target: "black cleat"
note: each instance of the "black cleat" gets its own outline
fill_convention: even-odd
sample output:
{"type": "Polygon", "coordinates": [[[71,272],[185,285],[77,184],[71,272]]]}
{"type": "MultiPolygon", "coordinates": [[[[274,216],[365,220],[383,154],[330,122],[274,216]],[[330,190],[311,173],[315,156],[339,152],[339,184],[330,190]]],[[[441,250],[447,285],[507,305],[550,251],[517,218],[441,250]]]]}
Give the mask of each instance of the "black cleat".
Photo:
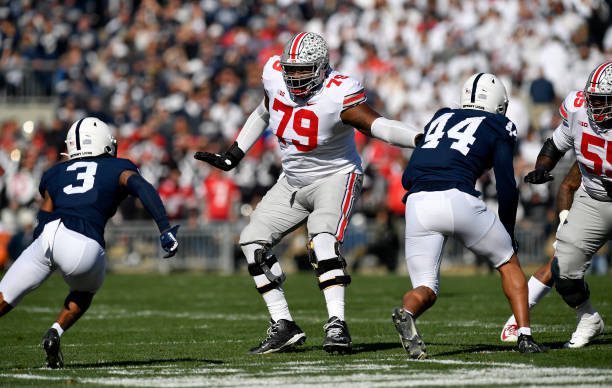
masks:
{"type": "Polygon", "coordinates": [[[62,368],[64,364],[63,361],[63,356],[60,347],[60,337],[56,329],[50,328],[46,333],[42,339],[42,346],[46,353],[46,367],[54,369],[62,368]]]}
{"type": "Polygon", "coordinates": [[[411,314],[400,308],[394,308],[392,315],[392,319],[400,338],[401,344],[408,354],[410,358],[421,360],[427,358],[426,347],[416,327],[414,319],[411,314]]]}
{"type": "Polygon", "coordinates": [[[346,322],[341,320],[338,317],[332,316],[323,327],[325,334],[325,338],[323,344],[323,348],[326,352],[331,353],[335,352],[342,353],[350,353],[352,348],[352,341],[346,322]]]}
{"type": "Polygon", "coordinates": [[[305,334],[294,321],[290,321],[283,319],[281,319],[276,322],[270,319],[270,326],[267,331],[267,337],[257,346],[249,350],[249,354],[266,354],[276,352],[281,352],[304,343],[306,339],[306,335],[305,334]]]}
{"type": "Polygon", "coordinates": [[[531,335],[519,334],[517,342],[517,348],[520,353],[541,353],[547,350],[544,346],[537,344],[533,339],[531,335]]]}

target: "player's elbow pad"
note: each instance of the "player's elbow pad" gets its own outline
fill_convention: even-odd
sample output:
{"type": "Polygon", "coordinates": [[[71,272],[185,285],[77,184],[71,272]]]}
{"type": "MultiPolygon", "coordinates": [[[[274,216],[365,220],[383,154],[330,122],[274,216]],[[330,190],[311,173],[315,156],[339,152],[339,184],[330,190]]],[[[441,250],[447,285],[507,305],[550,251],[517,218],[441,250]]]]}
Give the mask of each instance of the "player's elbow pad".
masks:
{"type": "Polygon", "coordinates": [[[259,138],[263,132],[268,127],[269,119],[269,113],[265,106],[263,100],[249,116],[242,128],[236,140],[239,148],[246,154],[248,151],[259,138]]]}
{"type": "Polygon", "coordinates": [[[422,132],[418,130],[413,126],[395,120],[391,120],[383,117],[379,117],[373,121],[371,128],[371,132],[373,136],[388,143],[402,147],[407,147],[414,148],[416,144],[416,139],[418,135],[422,134],[422,132]]]}
{"type": "Polygon", "coordinates": [[[156,189],[139,174],[133,174],[128,178],[127,187],[129,193],[139,198],[145,208],[149,213],[156,223],[160,232],[162,232],[170,228],[170,224],[163,204],[156,189]]]}

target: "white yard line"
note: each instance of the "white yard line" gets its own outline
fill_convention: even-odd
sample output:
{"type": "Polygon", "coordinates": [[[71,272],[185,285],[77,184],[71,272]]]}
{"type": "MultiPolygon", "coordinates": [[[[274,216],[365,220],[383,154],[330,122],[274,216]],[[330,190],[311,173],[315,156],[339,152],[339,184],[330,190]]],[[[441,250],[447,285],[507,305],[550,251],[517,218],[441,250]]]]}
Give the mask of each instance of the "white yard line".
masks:
{"type": "Polygon", "coordinates": [[[331,385],[350,388],[383,386],[387,387],[414,386],[477,385],[481,386],[502,385],[595,385],[612,384],[612,369],[541,367],[518,363],[464,361],[456,360],[437,360],[413,361],[409,363],[423,363],[458,366],[452,369],[421,371],[398,365],[374,363],[365,359],[361,359],[342,365],[327,366],[323,361],[303,362],[298,361],[279,363],[274,373],[254,375],[241,369],[213,366],[201,368],[185,368],[175,365],[141,367],[137,366],[100,368],[88,368],[108,376],[92,377],[57,376],[61,371],[46,371],[39,373],[0,373],[0,378],[8,378],[25,380],[52,381],[70,380],[80,383],[101,385],[177,387],[204,386],[232,387],[257,386],[295,386],[312,387],[318,385],[331,385]],[[365,371],[377,371],[373,373],[362,373],[365,371]]]}

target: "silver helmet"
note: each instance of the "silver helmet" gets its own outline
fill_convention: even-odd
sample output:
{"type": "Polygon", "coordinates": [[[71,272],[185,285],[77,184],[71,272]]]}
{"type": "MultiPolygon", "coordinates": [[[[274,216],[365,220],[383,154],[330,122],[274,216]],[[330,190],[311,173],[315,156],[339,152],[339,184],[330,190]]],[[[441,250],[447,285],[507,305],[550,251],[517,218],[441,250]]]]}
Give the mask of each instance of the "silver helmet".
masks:
{"type": "Polygon", "coordinates": [[[598,65],[591,73],[589,77],[584,90],[586,101],[586,106],[587,114],[590,120],[599,127],[607,129],[612,129],[612,60],[598,65]]]}
{"type": "Polygon", "coordinates": [[[326,42],[320,35],[310,32],[300,32],[292,37],[286,44],[283,50],[280,61],[284,80],[290,94],[297,97],[305,98],[324,81],[329,65],[329,51],[326,42]]]}

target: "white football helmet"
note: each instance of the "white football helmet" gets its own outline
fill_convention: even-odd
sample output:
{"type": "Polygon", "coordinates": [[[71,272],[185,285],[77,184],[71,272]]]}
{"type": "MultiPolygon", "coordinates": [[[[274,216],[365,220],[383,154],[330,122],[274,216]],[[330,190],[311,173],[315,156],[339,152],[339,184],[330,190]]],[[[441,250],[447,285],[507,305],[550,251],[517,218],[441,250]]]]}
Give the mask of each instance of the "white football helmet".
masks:
{"type": "Polygon", "coordinates": [[[301,98],[305,98],[324,81],[329,65],[329,51],[326,42],[320,35],[310,32],[300,32],[292,37],[286,44],[283,50],[280,61],[284,80],[290,94],[301,98]]]}
{"type": "Polygon", "coordinates": [[[612,60],[598,65],[591,73],[589,77],[584,90],[586,101],[587,114],[590,120],[598,126],[607,129],[612,128],[612,60]]]}
{"type": "Polygon", "coordinates": [[[68,131],[65,142],[67,146],[67,152],[70,159],[98,156],[104,154],[108,154],[112,156],[116,156],[116,140],[112,135],[111,131],[108,125],[97,118],[93,117],[87,117],[74,122],[68,131]]]}
{"type": "Polygon", "coordinates": [[[495,75],[488,73],[478,73],[473,75],[464,83],[460,99],[461,107],[465,109],[475,109],[482,110],[487,112],[505,115],[508,104],[508,99],[506,90],[503,84],[495,75]]]}

